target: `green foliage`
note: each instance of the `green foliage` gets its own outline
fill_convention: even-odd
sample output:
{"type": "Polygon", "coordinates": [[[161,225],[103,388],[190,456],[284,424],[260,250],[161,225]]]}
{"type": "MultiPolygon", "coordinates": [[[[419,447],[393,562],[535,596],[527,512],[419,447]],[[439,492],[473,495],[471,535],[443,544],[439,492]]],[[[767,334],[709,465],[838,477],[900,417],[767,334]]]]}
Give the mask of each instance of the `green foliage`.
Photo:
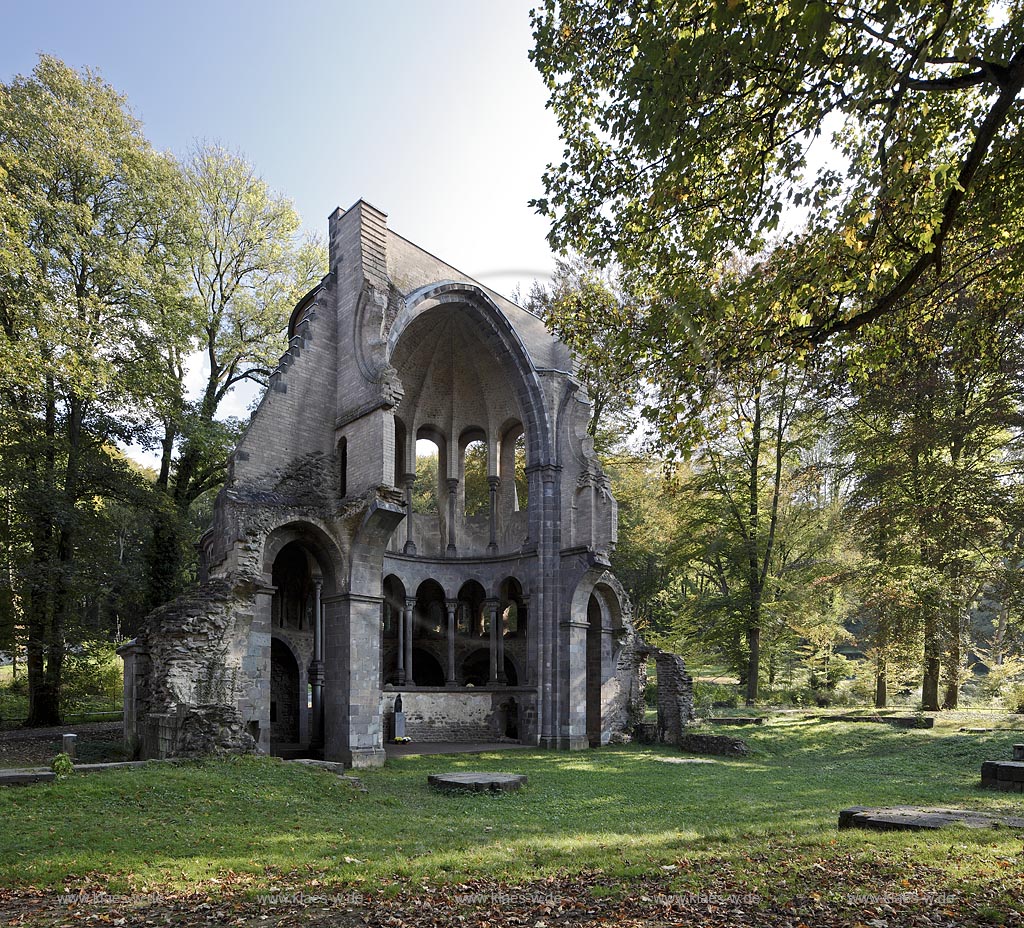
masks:
{"type": "Polygon", "coordinates": [[[988,279],[1022,282],[1016,233],[1024,200],[1024,173],[1020,172],[1022,111],[1015,103],[1024,85],[1024,16],[1018,1],[993,9],[989,2],[839,5],[806,0],[785,4],[771,2],[650,4],[641,0],[548,0],[533,15],[535,47],[530,55],[545,81],[565,146],[564,161],[548,167],[537,209],[552,220],[550,239],[556,249],[572,248],[605,266],[613,262],[649,297],[619,321],[611,337],[623,356],[649,359],[643,371],[679,383],[673,415],[701,406],[703,386],[714,373],[759,356],[790,358],[877,320],[899,333],[891,314],[910,295],[979,269],[978,257],[986,256],[988,279]],[[728,270],[731,256],[763,256],[757,275],[736,277],[728,270]],[[796,214],[807,217],[804,230],[786,231],[796,214]]]}
{"type": "Polygon", "coordinates": [[[116,644],[103,640],[86,640],[71,650],[66,659],[61,699],[69,706],[79,703],[90,697],[101,697],[111,700],[119,700],[123,691],[123,663],[116,653],[116,644]]]}
{"type": "MultiPolygon", "coordinates": [[[[20,245],[4,250],[0,278],[0,393],[8,414],[0,434],[0,483],[10,507],[4,557],[15,579],[18,621],[25,629],[30,687],[30,720],[49,724],[57,721],[65,641],[108,612],[113,585],[126,589],[123,560],[112,564],[109,549],[89,536],[114,516],[113,501],[138,506],[146,496],[145,479],[112,448],[142,437],[169,386],[160,358],[167,344],[181,345],[180,306],[183,283],[179,261],[187,234],[179,212],[184,190],[174,162],[152,150],[122,97],[93,73],[79,74],[52,57],[42,56],[31,77],[19,76],[0,88],[0,172],[3,189],[4,222],[21,237],[20,245]]],[[[131,597],[121,594],[116,608],[127,608],[131,597]]]]}
{"type": "Polygon", "coordinates": [[[412,497],[412,509],[414,513],[424,513],[437,514],[439,510],[438,494],[438,457],[436,452],[417,456],[416,463],[416,474],[412,497]]]}
{"type": "MultiPolygon", "coordinates": [[[[284,887],[308,888],[311,872],[327,886],[456,885],[488,876],[512,887],[525,881],[600,872],[602,886],[665,874],[667,892],[708,892],[708,874],[730,873],[738,892],[760,892],[769,900],[807,900],[807,879],[827,879],[815,892],[864,894],[867,880],[876,880],[880,892],[890,892],[893,880],[923,879],[922,889],[974,898],[981,880],[1017,880],[1011,867],[993,869],[993,860],[1017,860],[1021,845],[1013,828],[957,833],[954,855],[949,842],[907,833],[876,834],[835,830],[836,809],[851,805],[962,805],[983,760],[1011,755],[1012,731],[970,737],[959,733],[960,720],[925,731],[901,731],[885,725],[844,724],[789,716],[743,730],[752,757],[681,766],[678,751],[668,747],[625,746],[575,753],[524,751],[445,757],[445,767],[455,771],[510,769],[529,775],[528,787],[517,794],[448,796],[426,789],[425,775],[438,769],[437,756],[394,759],[383,769],[359,771],[368,792],[362,793],[325,771],[265,758],[159,765],[96,774],[67,781],[0,792],[0,818],[18,824],[18,841],[0,843],[0,871],[5,886],[64,890],[73,871],[85,886],[100,872],[108,892],[154,892],[285,891],[284,887]],[[295,829],[296,820],[319,822],[317,829],[295,829]]],[[[1019,812],[1019,799],[996,793],[976,793],[973,804],[992,811],[1019,812]]]]}
{"type": "Polygon", "coordinates": [[[488,480],[487,447],[483,441],[477,441],[470,444],[466,450],[464,460],[463,488],[465,496],[465,516],[485,515],[489,514],[490,492],[488,480]]]}
{"type": "Polygon", "coordinates": [[[636,427],[640,385],[636,379],[634,369],[621,363],[611,342],[626,311],[627,296],[613,275],[603,273],[582,258],[557,261],[550,285],[546,288],[535,282],[525,304],[527,308],[543,317],[552,330],[575,348],[576,374],[585,388],[592,404],[592,411],[587,430],[599,454],[615,453],[636,427]]]}
{"type": "Polygon", "coordinates": [[[58,779],[66,778],[74,773],[74,765],[72,759],[67,753],[61,752],[54,757],[51,763],[51,769],[58,779]]]}

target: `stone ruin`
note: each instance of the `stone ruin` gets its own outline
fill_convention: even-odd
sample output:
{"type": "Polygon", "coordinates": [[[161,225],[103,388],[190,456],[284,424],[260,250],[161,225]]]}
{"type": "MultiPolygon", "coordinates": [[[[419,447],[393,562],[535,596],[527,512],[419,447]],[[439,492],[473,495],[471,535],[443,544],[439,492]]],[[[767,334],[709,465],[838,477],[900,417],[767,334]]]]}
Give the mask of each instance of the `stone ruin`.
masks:
{"type": "MultiPolygon", "coordinates": [[[[296,305],[288,327],[289,346],[229,463],[226,482],[216,501],[212,526],[201,541],[201,587],[150,615],[138,637],[125,647],[125,736],[143,758],[253,749],[290,756],[309,755],[354,766],[381,764],[394,702],[402,696],[409,735],[417,740],[460,741],[506,738],[541,747],[575,749],[608,743],[641,721],[647,654],[632,626],[628,598],[609,568],[617,533],[617,506],[587,430],[592,408],[569,351],[538,318],[389,229],[386,214],[361,200],[329,217],[329,273],[296,305]],[[430,442],[436,454],[436,471],[427,472],[417,446],[430,442]],[[485,477],[469,481],[470,448],[485,477]]],[[[658,653],[660,737],[672,742],[692,715],[692,686],[680,659],[658,653]]]]}

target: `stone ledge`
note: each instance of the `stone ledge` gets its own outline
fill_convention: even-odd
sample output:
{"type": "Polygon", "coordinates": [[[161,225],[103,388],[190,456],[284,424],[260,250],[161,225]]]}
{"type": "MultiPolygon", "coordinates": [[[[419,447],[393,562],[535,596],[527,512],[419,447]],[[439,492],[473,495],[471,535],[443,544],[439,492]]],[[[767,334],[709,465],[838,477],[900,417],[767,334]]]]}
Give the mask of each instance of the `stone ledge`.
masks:
{"type": "Polygon", "coordinates": [[[474,792],[509,792],[519,790],[527,781],[527,775],[503,773],[474,772],[476,773],[461,773],[433,774],[428,776],[428,784],[437,789],[449,792],[467,791],[474,792]]]}
{"type": "Polygon", "coordinates": [[[1002,791],[1024,793],[1024,761],[987,761],[982,763],[981,772],[981,784],[983,788],[997,789],[1002,791]]]}
{"type": "Polygon", "coordinates": [[[334,774],[353,788],[361,792],[368,792],[361,779],[347,774],[347,769],[343,763],[312,758],[294,758],[287,762],[318,768],[334,774]]]}
{"type": "MultiPolygon", "coordinates": [[[[46,767],[33,767],[31,768],[13,768],[0,770],[0,786],[21,785],[52,781],[57,778],[53,771],[46,767]]],[[[162,761],[152,760],[148,761],[132,761],[86,764],[76,764],[73,769],[75,774],[85,774],[120,769],[141,767],[162,761]]]]}
{"type": "Polygon", "coordinates": [[[911,831],[936,830],[949,825],[960,825],[971,828],[995,828],[1004,827],[1024,829],[1024,818],[969,810],[904,806],[888,808],[853,807],[840,811],[838,823],[839,829],[852,828],[891,831],[911,831]]]}

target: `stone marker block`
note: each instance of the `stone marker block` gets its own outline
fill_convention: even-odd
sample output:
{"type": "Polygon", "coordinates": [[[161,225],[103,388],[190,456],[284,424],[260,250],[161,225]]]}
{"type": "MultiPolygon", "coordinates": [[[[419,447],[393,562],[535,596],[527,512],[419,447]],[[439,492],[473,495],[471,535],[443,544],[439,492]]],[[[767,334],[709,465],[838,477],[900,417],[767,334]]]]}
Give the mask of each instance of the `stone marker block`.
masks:
{"type": "Polygon", "coordinates": [[[428,784],[437,789],[450,792],[466,791],[477,792],[507,792],[519,790],[527,781],[527,775],[480,772],[478,773],[453,773],[428,775],[428,784]]]}

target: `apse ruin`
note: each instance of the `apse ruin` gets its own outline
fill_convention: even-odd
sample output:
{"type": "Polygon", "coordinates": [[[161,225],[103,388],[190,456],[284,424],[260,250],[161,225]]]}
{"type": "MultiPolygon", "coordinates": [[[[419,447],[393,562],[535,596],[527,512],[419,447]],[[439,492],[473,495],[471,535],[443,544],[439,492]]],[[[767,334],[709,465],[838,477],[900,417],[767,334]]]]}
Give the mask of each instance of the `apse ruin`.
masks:
{"type": "Polygon", "coordinates": [[[386,214],[363,201],[329,217],[330,273],[296,305],[289,326],[290,345],[231,460],[212,526],[202,540],[203,582],[196,591],[153,613],[141,634],[125,648],[126,735],[142,757],[224,750],[311,753],[356,766],[382,763],[396,697],[402,698],[407,734],[417,741],[492,741],[503,737],[549,748],[574,749],[606,743],[640,714],[647,653],[636,642],[623,589],[609,571],[609,555],[616,541],[616,503],[586,431],[592,405],[574,374],[572,353],[534,316],[388,229],[386,214]],[[417,444],[436,448],[436,474],[417,473],[417,444]]]}

